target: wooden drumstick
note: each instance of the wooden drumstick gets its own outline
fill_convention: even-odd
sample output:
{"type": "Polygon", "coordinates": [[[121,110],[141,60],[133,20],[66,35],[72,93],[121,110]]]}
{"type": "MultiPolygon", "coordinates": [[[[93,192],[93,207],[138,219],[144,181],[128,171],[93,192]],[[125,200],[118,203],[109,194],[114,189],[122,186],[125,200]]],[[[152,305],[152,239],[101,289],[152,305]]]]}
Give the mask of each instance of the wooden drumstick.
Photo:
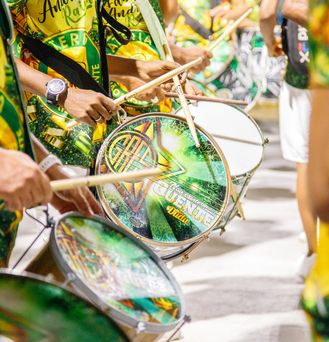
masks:
{"type": "MultiPolygon", "coordinates": [[[[197,101],[201,101],[210,102],[228,104],[228,105],[247,106],[248,104],[249,103],[245,101],[235,100],[224,99],[211,97],[194,95],[184,94],[185,98],[188,100],[197,101]]],[[[178,94],[173,92],[166,92],[165,95],[167,97],[174,98],[178,98],[178,94]]]]}
{"type": "MultiPolygon", "coordinates": [[[[197,134],[195,126],[190,109],[188,105],[187,100],[185,95],[180,81],[178,76],[175,76],[173,79],[175,87],[176,87],[177,95],[178,98],[182,108],[185,115],[185,118],[187,122],[196,146],[198,148],[200,147],[200,143],[197,134]]],[[[170,61],[174,62],[174,59],[171,51],[169,45],[168,41],[166,41],[164,46],[164,50],[166,55],[166,59],[170,61]]]]}
{"type": "Polygon", "coordinates": [[[158,168],[153,168],[151,169],[146,169],[137,171],[125,172],[118,174],[110,174],[91,176],[52,181],[51,186],[53,192],[68,190],[84,186],[90,187],[92,186],[101,185],[120,182],[130,181],[141,180],[148,177],[153,177],[158,176],[164,171],[158,168]]]}
{"type": "Polygon", "coordinates": [[[208,51],[212,51],[214,49],[230,34],[240,25],[243,20],[244,20],[252,13],[253,9],[254,8],[250,8],[245,12],[235,21],[231,24],[226,27],[220,37],[215,40],[210,46],[208,49],[208,51]]]}

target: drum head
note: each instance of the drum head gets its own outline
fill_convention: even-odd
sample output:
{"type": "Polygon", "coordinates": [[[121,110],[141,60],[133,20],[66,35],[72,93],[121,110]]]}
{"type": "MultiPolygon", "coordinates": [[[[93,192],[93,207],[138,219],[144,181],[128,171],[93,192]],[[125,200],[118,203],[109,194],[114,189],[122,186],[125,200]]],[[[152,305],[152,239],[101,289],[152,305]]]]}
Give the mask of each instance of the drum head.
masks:
{"type": "Polygon", "coordinates": [[[0,341],[4,337],[8,338],[8,341],[63,341],[72,342],[107,341],[126,342],[128,340],[114,322],[92,305],[76,295],[64,288],[44,280],[43,278],[25,274],[21,275],[0,271],[0,341]]]}
{"type": "Polygon", "coordinates": [[[71,214],[63,217],[59,220],[51,236],[51,246],[54,257],[60,268],[68,279],[73,279],[73,286],[105,311],[120,323],[135,328],[141,323],[145,324],[145,331],[151,333],[161,333],[172,329],[180,322],[184,315],[184,308],[180,288],[165,266],[162,260],[156,256],[153,252],[123,230],[113,224],[97,218],[85,218],[78,214],[71,214]]]}
{"type": "MultiPolygon", "coordinates": [[[[263,157],[264,143],[264,139],[260,129],[253,119],[241,110],[234,107],[219,103],[201,102],[196,105],[190,105],[192,115],[195,116],[195,122],[209,132],[217,142],[226,157],[232,177],[240,176],[253,171],[260,165],[263,157]]],[[[181,108],[176,114],[183,116],[181,108]]]]}
{"type": "Polygon", "coordinates": [[[163,169],[163,174],[156,178],[139,181],[105,185],[97,188],[103,206],[110,219],[124,227],[147,243],[159,246],[179,246],[192,243],[212,230],[220,220],[226,207],[229,193],[229,175],[225,160],[222,153],[215,142],[201,129],[197,127],[198,135],[201,146],[197,148],[185,120],[171,115],[158,113],[143,115],[132,119],[122,125],[107,138],[99,153],[96,164],[96,174],[113,173],[155,167],[163,169]]]}

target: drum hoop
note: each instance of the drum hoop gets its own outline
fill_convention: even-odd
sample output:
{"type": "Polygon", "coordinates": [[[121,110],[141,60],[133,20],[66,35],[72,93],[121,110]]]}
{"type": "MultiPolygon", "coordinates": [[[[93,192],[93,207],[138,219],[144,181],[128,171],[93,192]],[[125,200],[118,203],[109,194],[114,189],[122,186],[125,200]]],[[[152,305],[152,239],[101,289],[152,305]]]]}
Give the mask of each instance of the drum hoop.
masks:
{"type": "Polygon", "coordinates": [[[32,273],[24,271],[21,272],[11,269],[0,268],[0,277],[3,275],[8,275],[13,276],[20,279],[28,279],[39,283],[43,283],[49,285],[60,288],[60,289],[69,293],[76,299],[81,301],[88,307],[93,309],[99,314],[103,315],[106,319],[118,329],[126,339],[127,342],[130,341],[126,334],[117,323],[117,322],[108,315],[96,305],[82,296],[75,292],[67,286],[58,282],[58,281],[32,273]]]}
{"type": "MultiPolygon", "coordinates": [[[[136,233],[131,228],[127,227],[114,215],[112,210],[106,201],[103,194],[101,186],[96,186],[98,196],[101,202],[102,206],[108,210],[107,214],[112,221],[127,231],[136,238],[147,244],[160,247],[178,247],[193,244],[211,233],[224,216],[229,200],[231,193],[231,177],[228,164],[222,151],[212,136],[204,129],[195,123],[195,127],[205,135],[214,146],[222,161],[226,174],[227,188],[222,208],[219,213],[218,219],[214,222],[213,226],[197,236],[180,242],[172,242],[168,243],[155,241],[144,237],[136,233]]],[[[173,114],[158,112],[160,113],[148,113],[130,118],[122,125],[116,128],[107,138],[100,149],[96,161],[96,174],[97,174],[100,156],[103,150],[105,142],[120,130],[123,126],[136,120],[148,117],[166,117],[186,122],[185,118],[178,117],[173,114]]]]}
{"type": "Polygon", "coordinates": [[[206,78],[205,78],[204,82],[200,82],[203,86],[207,86],[208,83],[210,83],[220,77],[221,74],[225,71],[232,61],[236,53],[236,49],[233,43],[231,42],[227,42],[230,46],[231,48],[231,52],[228,59],[223,65],[223,67],[218,70],[213,76],[206,78]]]}
{"type": "MultiPolygon", "coordinates": [[[[140,321],[104,303],[99,296],[86,285],[76,274],[71,268],[62,256],[56,240],[56,230],[60,222],[64,219],[70,217],[76,217],[87,218],[80,213],[72,212],[62,215],[56,222],[55,228],[52,230],[50,238],[50,248],[55,261],[67,280],[70,280],[69,274],[74,274],[74,278],[71,282],[75,289],[79,291],[91,301],[99,310],[103,312],[111,318],[128,327],[137,328],[140,321]]],[[[181,315],[176,321],[176,323],[166,324],[158,324],[146,322],[142,322],[145,326],[145,332],[150,333],[165,333],[177,327],[184,318],[186,311],[184,297],[181,289],[177,281],[167,267],[165,262],[150,248],[144,244],[138,239],[130,234],[124,229],[113,223],[108,221],[101,217],[97,216],[93,216],[91,219],[107,225],[121,234],[135,242],[138,246],[147,251],[152,259],[166,276],[169,280],[180,300],[181,308],[181,315]]]]}
{"type": "MultiPolygon", "coordinates": [[[[241,174],[233,175],[231,175],[232,181],[236,178],[242,177],[246,178],[248,174],[254,174],[255,172],[260,166],[264,158],[264,152],[266,143],[266,139],[263,133],[255,119],[247,112],[245,111],[241,108],[237,106],[233,105],[225,104],[221,104],[224,106],[232,107],[239,111],[249,119],[254,125],[259,133],[260,136],[262,141],[262,153],[261,158],[258,164],[253,168],[241,174]]],[[[183,109],[179,108],[175,111],[175,115],[177,115],[178,111],[182,110],[183,109]]],[[[208,103],[205,101],[197,101],[203,103],[208,103]]],[[[212,133],[207,133],[210,134],[212,133]]]]}

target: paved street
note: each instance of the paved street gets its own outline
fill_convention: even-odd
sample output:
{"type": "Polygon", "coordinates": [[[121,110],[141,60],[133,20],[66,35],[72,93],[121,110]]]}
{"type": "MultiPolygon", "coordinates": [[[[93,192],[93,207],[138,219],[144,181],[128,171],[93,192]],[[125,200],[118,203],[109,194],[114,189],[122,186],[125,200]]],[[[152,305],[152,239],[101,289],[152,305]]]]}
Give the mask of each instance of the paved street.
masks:
{"type": "MultiPolygon", "coordinates": [[[[187,305],[187,310],[193,321],[184,327],[182,334],[185,342],[309,342],[310,338],[303,314],[298,307],[299,298],[302,287],[296,275],[300,259],[305,250],[305,242],[300,238],[301,226],[294,197],[295,174],[292,165],[282,160],[280,153],[276,120],[262,123],[265,135],[271,141],[267,147],[264,162],[252,180],[244,206],[247,221],[234,220],[227,228],[227,232],[221,237],[216,236],[202,245],[193,253],[190,261],[186,263],[175,262],[173,272],[183,289],[187,305]]],[[[31,221],[24,221],[13,260],[18,256],[35,234],[37,230],[31,221]]]]}
{"type": "Polygon", "coordinates": [[[294,197],[295,172],[292,164],[285,162],[281,157],[277,125],[275,120],[261,124],[265,135],[271,142],[266,148],[265,159],[261,167],[253,178],[244,205],[247,221],[236,219],[227,227],[227,231],[222,237],[216,236],[199,248],[187,264],[176,263],[173,273],[183,287],[188,310],[193,322],[183,328],[184,342],[306,342],[310,341],[309,332],[303,314],[298,307],[299,298],[302,287],[296,275],[301,257],[305,249],[305,242],[300,238],[301,226],[294,197]]]}

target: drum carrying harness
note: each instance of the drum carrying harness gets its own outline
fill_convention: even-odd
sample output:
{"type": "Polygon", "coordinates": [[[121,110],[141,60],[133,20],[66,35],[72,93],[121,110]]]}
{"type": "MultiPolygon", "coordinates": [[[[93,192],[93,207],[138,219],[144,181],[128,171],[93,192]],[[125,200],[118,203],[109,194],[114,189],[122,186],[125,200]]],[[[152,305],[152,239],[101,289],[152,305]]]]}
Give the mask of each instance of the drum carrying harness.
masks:
{"type": "Polygon", "coordinates": [[[105,32],[106,30],[110,31],[119,42],[124,45],[128,44],[131,39],[131,32],[128,28],[117,21],[106,12],[102,0],[97,0],[97,8],[100,54],[103,85],[101,85],[77,62],[59,52],[54,48],[37,39],[21,34],[22,39],[27,49],[38,59],[43,63],[57,72],[78,88],[90,90],[104,94],[106,96],[112,97],[112,96],[109,84],[109,75],[106,57],[106,43],[105,32]],[[103,18],[106,22],[106,24],[103,23],[103,18]]]}

